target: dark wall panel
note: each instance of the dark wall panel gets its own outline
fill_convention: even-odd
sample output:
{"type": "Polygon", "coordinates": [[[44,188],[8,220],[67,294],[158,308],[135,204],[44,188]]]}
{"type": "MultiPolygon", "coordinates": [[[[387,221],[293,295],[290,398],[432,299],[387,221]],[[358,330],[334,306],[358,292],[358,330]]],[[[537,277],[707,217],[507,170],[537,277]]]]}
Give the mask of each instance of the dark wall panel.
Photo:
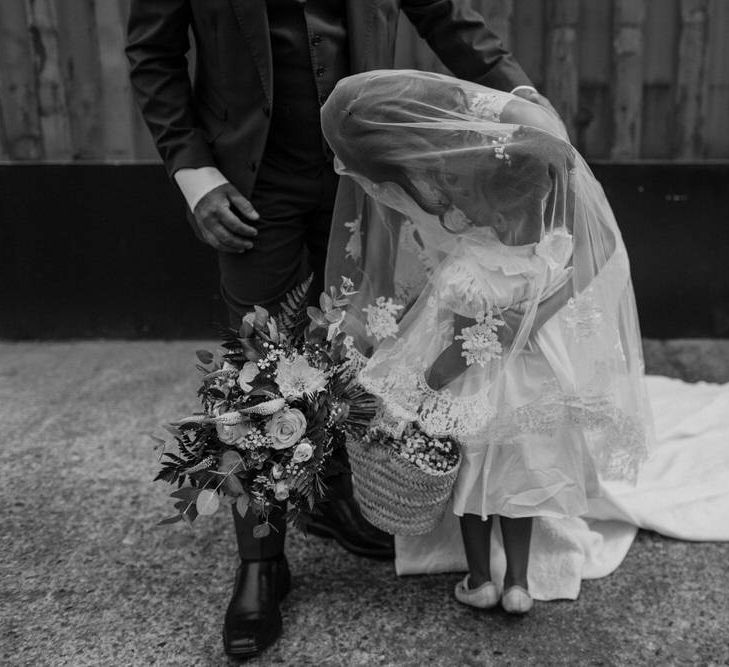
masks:
{"type": "Polygon", "coordinates": [[[210,335],[212,321],[222,321],[214,253],[195,238],[185,218],[183,203],[160,165],[109,166],[105,165],[63,166],[0,166],[0,336],[14,338],[114,337],[181,337],[210,335]]]}
{"type": "MultiPolygon", "coordinates": [[[[16,165],[0,167],[0,338],[137,337],[205,337],[214,335],[214,324],[224,321],[224,311],[218,295],[215,254],[197,241],[185,219],[183,202],[159,165],[16,165]]],[[[729,328],[729,165],[609,165],[594,166],[615,210],[629,250],[644,336],[659,338],[702,336],[727,337],[729,328]]]]}

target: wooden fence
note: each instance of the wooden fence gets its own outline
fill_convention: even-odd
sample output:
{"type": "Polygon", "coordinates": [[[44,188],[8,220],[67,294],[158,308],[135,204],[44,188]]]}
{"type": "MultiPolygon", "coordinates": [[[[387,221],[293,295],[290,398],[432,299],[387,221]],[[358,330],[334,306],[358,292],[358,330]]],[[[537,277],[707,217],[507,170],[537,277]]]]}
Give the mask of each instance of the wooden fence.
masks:
{"type": "MultiPolygon", "coordinates": [[[[472,0],[504,39],[541,90],[547,94],[564,117],[581,150],[591,159],[630,160],[686,160],[729,159],[729,0],[472,0]]],[[[20,161],[147,160],[157,157],[131,97],[123,46],[128,0],[0,0],[0,160],[20,161]]],[[[441,64],[404,21],[400,29],[398,66],[442,70],[441,64]]]]}

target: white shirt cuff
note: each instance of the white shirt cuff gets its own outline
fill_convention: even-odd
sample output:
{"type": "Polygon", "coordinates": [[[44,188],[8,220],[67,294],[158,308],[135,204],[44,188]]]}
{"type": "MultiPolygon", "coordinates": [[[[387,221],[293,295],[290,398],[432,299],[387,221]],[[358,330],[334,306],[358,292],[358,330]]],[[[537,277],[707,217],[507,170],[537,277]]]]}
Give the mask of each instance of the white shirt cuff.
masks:
{"type": "Polygon", "coordinates": [[[533,86],[529,85],[520,85],[511,90],[511,94],[514,94],[516,91],[521,90],[527,90],[531,91],[535,93],[538,93],[537,89],[533,86]]]}
{"type": "Polygon", "coordinates": [[[194,211],[196,205],[201,200],[203,196],[215,188],[221,185],[229,182],[216,167],[207,166],[199,168],[184,168],[177,170],[174,174],[174,178],[184,197],[191,211],[194,211]]]}

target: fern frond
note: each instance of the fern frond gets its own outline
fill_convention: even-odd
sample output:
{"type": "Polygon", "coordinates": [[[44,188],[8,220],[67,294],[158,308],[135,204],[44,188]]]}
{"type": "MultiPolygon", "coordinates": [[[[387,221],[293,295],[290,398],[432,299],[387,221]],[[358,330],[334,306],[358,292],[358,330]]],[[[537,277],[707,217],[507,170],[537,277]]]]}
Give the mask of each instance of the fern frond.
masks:
{"type": "Polygon", "coordinates": [[[308,317],[306,311],[309,295],[309,291],[314,277],[312,272],[304,282],[297,286],[286,295],[280,306],[280,311],[276,319],[276,323],[278,327],[279,331],[291,339],[297,339],[303,332],[308,322],[308,317]]]}

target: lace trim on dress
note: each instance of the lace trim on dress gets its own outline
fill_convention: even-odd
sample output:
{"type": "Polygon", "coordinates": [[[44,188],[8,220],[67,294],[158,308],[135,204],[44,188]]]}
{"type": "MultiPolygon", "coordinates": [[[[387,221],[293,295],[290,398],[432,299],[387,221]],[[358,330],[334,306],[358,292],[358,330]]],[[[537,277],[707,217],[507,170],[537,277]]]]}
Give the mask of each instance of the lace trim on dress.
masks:
{"type": "Polygon", "coordinates": [[[435,390],[427,384],[424,369],[399,368],[390,371],[383,377],[373,377],[365,370],[358,375],[361,384],[382,399],[385,413],[394,433],[406,422],[416,422],[430,437],[478,438],[483,445],[508,446],[517,444],[521,436],[532,433],[554,436],[565,426],[582,429],[598,469],[605,479],[635,481],[640,465],[647,457],[646,430],[641,419],[628,414],[618,406],[606,390],[604,373],[599,368],[588,392],[580,395],[563,391],[555,379],[544,383],[542,392],[537,400],[498,415],[485,391],[471,396],[455,396],[449,389],[435,390]]]}
{"type": "Polygon", "coordinates": [[[530,433],[553,435],[565,425],[583,429],[599,470],[605,479],[635,481],[641,463],[647,458],[646,431],[642,421],[638,418],[628,415],[617,406],[608,394],[577,395],[564,392],[556,382],[547,382],[541,397],[534,402],[514,409],[506,415],[495,419],[489,426],[485,434],[488,442],[507,445],[514,442],[519,436],[530,433]]]}
{"type": "Polygon", "coordinates": [[[473,396],[455,396],[449,389],[435,390],[427,384],[424,368],[415,369],[399,367],[390,371],[386,376],[374,377],[365,371],[360,373],[359,380],[363,387],[381,398],[391,418],[398,420],[415,422],[431,437],[455,437],[467,435],[483,429],[496,414],[485,391],[473,396]]]}

